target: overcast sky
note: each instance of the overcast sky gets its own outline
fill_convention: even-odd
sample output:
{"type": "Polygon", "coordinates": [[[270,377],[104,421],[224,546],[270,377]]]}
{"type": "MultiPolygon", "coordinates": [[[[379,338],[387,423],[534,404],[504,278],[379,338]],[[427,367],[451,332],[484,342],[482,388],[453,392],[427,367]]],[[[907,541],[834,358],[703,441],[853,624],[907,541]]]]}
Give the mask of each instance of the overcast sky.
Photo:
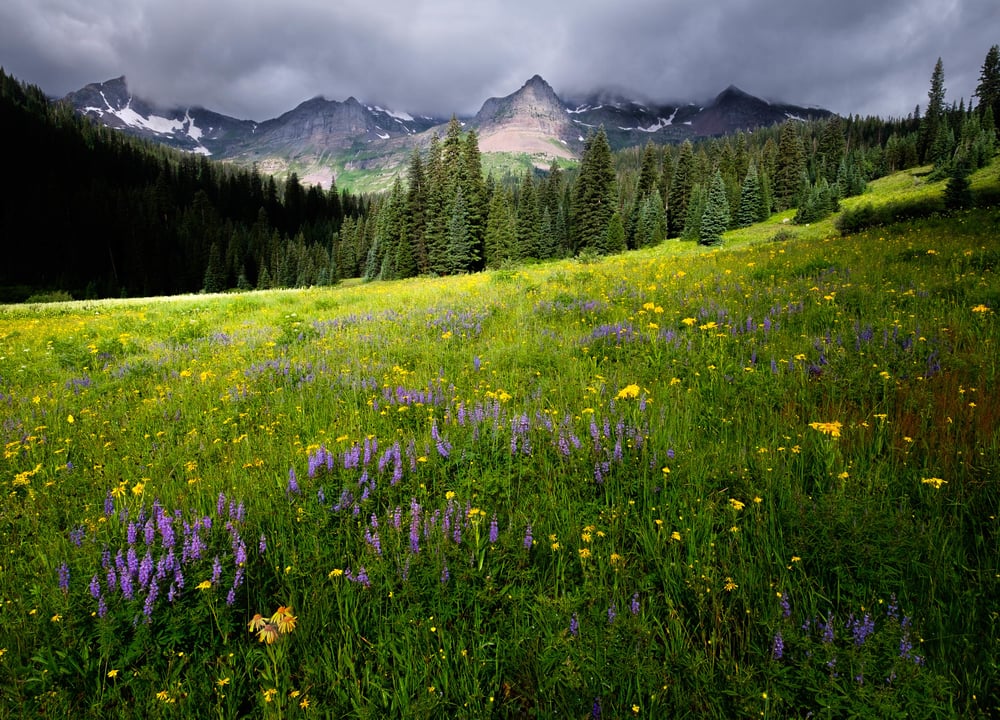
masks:
{"type": "Polygon", "coordinates": [[[765,99],[820,106],[838,113],[902,117],[926,102],[934,62],[942,57],[948,101],[971,98],[988,49],[1000,41],[1000,2],[991,0],[1,0],[0,5],[0,63],[7,72],[58,97],[89,83],[126,75],[133,93],[161,105],[200,105],[244,119],[267,120],[318,94],[338,101],[349,97],[416,114],[474,114],[487,97],[511,94],[535,73],[542,75],[564,99],[599,88],[617,87],[653,101],[709,99],[731,84],[765,99]]]}

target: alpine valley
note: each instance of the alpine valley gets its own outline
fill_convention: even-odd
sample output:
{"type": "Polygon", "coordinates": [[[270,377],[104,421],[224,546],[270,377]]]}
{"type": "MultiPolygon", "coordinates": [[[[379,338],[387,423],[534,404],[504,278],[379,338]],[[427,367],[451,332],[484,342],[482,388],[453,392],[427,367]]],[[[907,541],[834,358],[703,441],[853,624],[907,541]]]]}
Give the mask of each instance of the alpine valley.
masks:
{"type": "MultiPolygon", "coordinates": [[[[332,181],[358,189],[384,189],[403,167],[415,147],[425,147],[435,134],[443,135],[448,118],[417,116],[349,98],[341,102],[315,97],[274,119],[258,122],[230,117],[202,107],[166,108],[132,94],[124,76],[101,83],[91,84],[63,98],[82,115],[141,138],[245,166],[257,165],[262,171],[281,176],[293,171],[305,182],[329,187],[332,181]]],[[[504,97],[487,99],[474,117],[459,118],[467,129],[476,129],[486,162],[512,156],[515,164],[547,166],[553,159],[572,162],[580,156],[587,133],[603,126],[613,149],[653,143],[663,144],[749,131],[789,120],[814,120],[832,115],[828,110],[768,102],[731,86],[706,103],[656,104],[628,98],[619,92],[603,91],[579,98],[561,99],[544,79],[536,74],[514,93],[504,97]]]]}

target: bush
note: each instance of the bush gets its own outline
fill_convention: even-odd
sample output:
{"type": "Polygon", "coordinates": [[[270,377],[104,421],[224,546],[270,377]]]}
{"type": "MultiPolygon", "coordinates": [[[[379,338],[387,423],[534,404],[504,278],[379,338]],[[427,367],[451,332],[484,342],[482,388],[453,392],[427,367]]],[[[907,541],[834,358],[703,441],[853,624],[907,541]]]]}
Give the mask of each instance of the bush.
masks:
{"type": "Polygon", "coordinates": [[[27,303],[46,303],[69,302],[74,300],[73,296],[69,293],[65,291],[60,290],[33,294],[24,301],[27,303]]]}

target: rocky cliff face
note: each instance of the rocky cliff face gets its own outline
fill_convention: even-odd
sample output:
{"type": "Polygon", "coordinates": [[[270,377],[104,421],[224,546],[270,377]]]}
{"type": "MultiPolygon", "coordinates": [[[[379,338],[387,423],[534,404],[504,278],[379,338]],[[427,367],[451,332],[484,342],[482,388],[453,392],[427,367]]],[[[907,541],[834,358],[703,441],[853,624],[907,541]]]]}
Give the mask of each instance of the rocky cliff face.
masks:
{"type": "Polygon", "coordinates": [[[536,74],[516,92],[503,98],[491,98],[485,101],[472,123],[477,129],[481,151],[525,152],[531,154],[547,154],[558,157],[572,157],[577,135],[564,105],[549,84],[536,74]]]}

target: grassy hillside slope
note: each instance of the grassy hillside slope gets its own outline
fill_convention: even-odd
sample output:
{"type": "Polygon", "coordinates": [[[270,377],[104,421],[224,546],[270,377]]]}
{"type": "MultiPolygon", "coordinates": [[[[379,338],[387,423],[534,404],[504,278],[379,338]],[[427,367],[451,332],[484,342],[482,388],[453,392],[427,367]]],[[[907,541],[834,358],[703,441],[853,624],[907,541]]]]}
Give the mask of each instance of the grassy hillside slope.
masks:
{"type": "MultiPolygon", "coordinates": [[[[817,223],[784,242],[769,242],[782,218],[734,235],[715,250],[678,242],[593,262],[568,261],[464,277],[232,295],[0,308],[0,540],[0,717],[75,714],[82,717],[616,717],[989,716],[1000,711],[1000,635],[994,598],[1000,594],[998,337],[998,212],[992,208],[898,224],[847,237],[817,223]]],[[[902,175],[873,185],[871,199],[897,191],[920,180],[902,175]]]]}

